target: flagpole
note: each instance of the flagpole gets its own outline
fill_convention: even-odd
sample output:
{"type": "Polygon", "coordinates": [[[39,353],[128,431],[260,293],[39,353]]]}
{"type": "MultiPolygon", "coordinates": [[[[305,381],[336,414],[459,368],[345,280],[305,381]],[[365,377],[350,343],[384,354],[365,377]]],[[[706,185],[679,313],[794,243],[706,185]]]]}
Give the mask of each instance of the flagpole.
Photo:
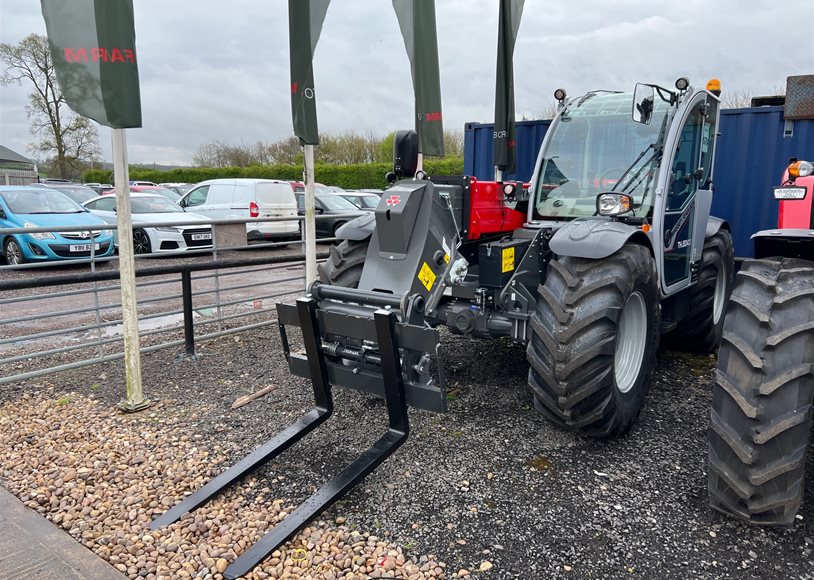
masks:
{"type": "Polygon", "coordinates": [[[305,252],[306,264],[305,273],[306,291],[317,278],[316,253],[315,216],[314,159],[314,144],[304,144],[304,170],[305,192],[305,218],[304,222],[305,240],[305,252]]]}
{"type": "Polygon", "coordinates": [[[495,166],[495,181],[498,182],[502,181],[503,176],[502,174],[502,170],[497,166],[495,166]]]}
{"type": "Polygon", "coordinates": [[[423,171],[423,153],[418,152],[417,157],[416,172],[421,171],[423,171]]]}
{"type": "Polygon", "coordinates": [[[112,144],[115,194],[116,198],[122,316],[124,341],[124,357],[126,377],[126,399],[117,404],[120,409],[130,412],[141,410],[151,403],[143,398],[138,317],[136,294],[135,271],[129,186],[129,180],[125,129],[112,128],[112,144]]]}

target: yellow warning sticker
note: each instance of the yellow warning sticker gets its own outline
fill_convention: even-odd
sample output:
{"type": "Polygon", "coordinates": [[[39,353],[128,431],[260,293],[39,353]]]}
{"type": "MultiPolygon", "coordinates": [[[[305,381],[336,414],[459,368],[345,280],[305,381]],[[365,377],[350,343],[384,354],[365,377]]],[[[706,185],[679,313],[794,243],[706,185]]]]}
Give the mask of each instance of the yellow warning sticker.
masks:
{"type": "Polygon", "coordinates": [[[424,262],[419,272],[417,277],[419,281],[423,284],[428,291],[430,291],[436,279],[436,275],[429,266],[426,262],[424,262]]]}
{"type": "Polygon", "coordinates": [[[445,253],[444,256],[444,262],[448,264],[450,260],[450,255],[447,253],[445,253]]]}
{"type": "Polygon", "coordinates": [[[510,272],[514,270],[515,264],[514,265],[515,257],[515,247],[509,247],[502,250],[502,273],[510,272]]]}

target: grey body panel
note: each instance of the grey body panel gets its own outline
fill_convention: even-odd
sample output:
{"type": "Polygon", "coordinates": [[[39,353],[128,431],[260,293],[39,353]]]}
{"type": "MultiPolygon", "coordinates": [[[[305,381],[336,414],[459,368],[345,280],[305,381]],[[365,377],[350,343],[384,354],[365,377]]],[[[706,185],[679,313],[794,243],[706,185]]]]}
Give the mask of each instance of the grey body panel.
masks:
{"type": "Polygon", "coordinates": [[[592,259],[601,259],[611,255],[620,249],[632,236],[637,235],[646,236],[638,228],[621,222],[603,218],[576,220],[562,225],[554,234],[549,243],[549,247],[556,255],[592,259]]]}
{"type": "Polygon", "coordinates": [[[696,211],[693,235],[692,248],[692,256],[691,260],[694,262],[701,260],[706,237],[706,229],[708,229],[710,213],[712,202],[712,191],[699,189],[696,193],[696,211]]]}
{"type": "Polygon", "coordinates": [[[388,189],[389,199],[398,198],[397,202],[391,204],[381,203],[375,211],[375,228],[372,235],[358,289],[388,292],[398,296],[420,294],[425,300],[426,314],[431,315],[443,295],[450,268],[457,258],[458,230],[447,199],[440,195],[444,190],[452,187],[419,180],[405,180],[388,189]]]}
{"type": "Polygon", "coordinates": [[[342,239],[356,241],[361,241],[371,236],[375,228],[375,215],[371,212],[354,219],[346,223],[339,228],[336,233],[338,239],[342,239]]]}
{"type": "Polygon", "coordinates": [[[714,216],[710,216],[707,221],[705,233],[705,238],[709,238],[717,234],[719,230],[723,227],[725,229],[729,229],[728,222],[720,218],[714,216]]]}
{"type": "Polygon", "coordinates": [[[764,230],[754,233],[751,237],[751,239],[764,237],[779,238],[794,238],[809,239],[814,238],[814,230],[810,229],[774,229],[770,230],[764,230]]]}

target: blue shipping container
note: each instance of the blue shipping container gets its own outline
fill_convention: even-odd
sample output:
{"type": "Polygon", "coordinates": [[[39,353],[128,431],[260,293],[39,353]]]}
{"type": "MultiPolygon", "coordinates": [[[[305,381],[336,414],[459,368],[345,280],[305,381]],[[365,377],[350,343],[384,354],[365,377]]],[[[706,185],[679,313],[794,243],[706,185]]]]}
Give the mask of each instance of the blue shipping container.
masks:
{"type": "MultiPolygon", "coordinates": [[[[754,232],[777,227],[778,206],[772,195],[772,187],[778,185],[790,157],[814,161],[814,120],[784,121],[782,106],[766,107],[725,110],[721,112],[720,131],[715,157],[714,180],[715,194],[712,209],[713,214],[729,221],[732,230],[736,256],[753,257],[753,243],[750,238],[754,232]]],[[[493,124],[468,123],[465,127],[464,160],[464,173],[486,181],[494,178],[492,147],[493,124]]],[[[531,177],[542,140],[550,124],[549,120],[517,122],[517,152],[516,173],[504,178],[528,181],[531,177]]]]}

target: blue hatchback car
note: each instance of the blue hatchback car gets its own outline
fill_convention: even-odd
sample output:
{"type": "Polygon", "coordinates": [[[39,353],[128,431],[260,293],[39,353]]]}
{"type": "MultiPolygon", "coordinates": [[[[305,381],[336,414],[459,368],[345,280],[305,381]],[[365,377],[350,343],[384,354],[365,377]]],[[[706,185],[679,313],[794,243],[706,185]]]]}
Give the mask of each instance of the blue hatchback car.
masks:
{"type": "MultiPolygon", "coordinates": [[[[0,186],[0,230],[8,228],[57,228],[67,226],[98,226],[105,225],[104,221],[86,210],[59,191],[41,187],[11,186],[0,186]]],[[[0,249],[8,265],[18,265],[28,262],[84,258],[91,257],[91,252],[100,257],[112,254],[114,248],[111,230],[98,230],[92,231],[52,232],[17,234],[0,234],[0,249]]]]}

